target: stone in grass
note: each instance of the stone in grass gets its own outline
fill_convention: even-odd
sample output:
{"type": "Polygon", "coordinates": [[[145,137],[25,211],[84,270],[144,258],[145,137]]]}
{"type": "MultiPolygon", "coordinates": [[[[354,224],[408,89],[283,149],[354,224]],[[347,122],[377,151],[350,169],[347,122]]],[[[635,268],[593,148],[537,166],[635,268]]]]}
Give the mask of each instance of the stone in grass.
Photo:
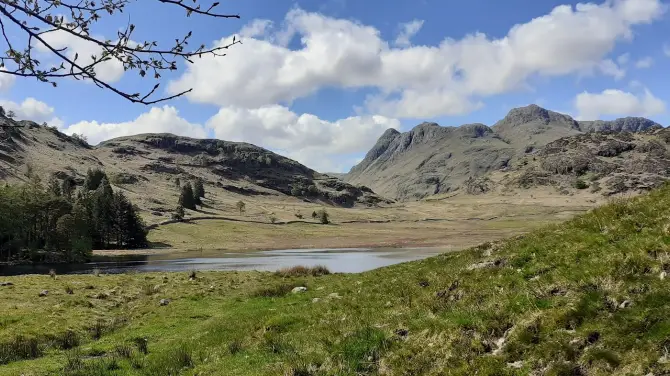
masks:
{"type": "Polygon", "coordinates": [[[43,290],[39,293],[39,297],[46,297],[48,295],[49,291],[47,290],[43,290]]]}
{"type": "Polygon", "coordinates": [[[165,306],[169,304],[170,302],[170,300],[168,299],[161,299],[159,303],[161,307],[162,306],[165,306]]]}
{"type": "Polygon", "coordinates": [[[11,282],[2,282],[1,281],[0,286],[12,286],[15,285],[11,282]]]}
{"type": "Polygon", "coordinates": [[[303,286],[299,286],[292,289],[292,293],[299,293],[306,292],[307,290],[307,288],[303,286]]]}

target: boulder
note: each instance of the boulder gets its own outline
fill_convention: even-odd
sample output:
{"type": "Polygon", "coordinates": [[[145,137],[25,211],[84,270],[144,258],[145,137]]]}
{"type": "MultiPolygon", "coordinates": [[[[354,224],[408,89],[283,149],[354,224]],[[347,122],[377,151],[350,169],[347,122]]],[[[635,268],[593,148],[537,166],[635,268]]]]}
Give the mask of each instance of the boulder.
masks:
{"type": "Polygon", "coordinates": [[[307,288],[302,286],[298,287],[296,287],[292,289],[292,293],[299,293],[306,292],[307,290],[307,288]]]}

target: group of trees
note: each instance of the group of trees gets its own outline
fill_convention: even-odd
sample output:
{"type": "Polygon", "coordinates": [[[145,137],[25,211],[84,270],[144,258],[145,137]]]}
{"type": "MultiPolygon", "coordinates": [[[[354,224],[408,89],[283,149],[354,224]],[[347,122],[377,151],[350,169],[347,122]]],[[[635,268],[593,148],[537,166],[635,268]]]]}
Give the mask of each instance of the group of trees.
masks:
{"type": "MultiPolygon", "coordinates": [[[[195,210],[197,205],[202,205],[202,201],[201,199],[205,197],[205,193],[203,181],[201,179],[197,179],[193,185],[189,182],[181,186],[181,191],[178,204],[182,211],[184,209],[188,209],[195,210]]],[[[179,207],[177,210],[179,211],[179,207]]]]}
{"type": "Polygon", "coordinates": [[[74,262],[88,259],[93,249],[126,248],[141,248],[147,246],[146,232],[144,224],[137,209],[123,193],[113,191],[105,173],[100,170],[89,170],[83,186],[77,191],[75,182],[70,177],[60,181],[53,177],[44,186],[38,177],[32,175],[29,183],[17,185],[6,185],[0,189],[0,261],[74,262]]]}

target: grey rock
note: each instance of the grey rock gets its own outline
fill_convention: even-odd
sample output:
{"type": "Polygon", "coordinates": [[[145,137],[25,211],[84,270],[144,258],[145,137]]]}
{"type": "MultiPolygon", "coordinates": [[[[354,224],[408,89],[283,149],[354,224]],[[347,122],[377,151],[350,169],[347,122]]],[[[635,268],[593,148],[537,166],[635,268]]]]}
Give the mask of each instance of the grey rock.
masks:
{"type": "Polygon", "coordinates": [[[49,293],[49,291],[47,290],[43,290],[38,294],[40,298],[41,297],[46,297],[49,293]]]}
{"type": "Polygon", "coordinates": [[[293,288],[291,292],[295,294],[295,293],[299,293],[306,292],[307,290],[307,288],[302,286],[298,287],[293,288]]]}
{"type": "Polygon", "coordinates": [[[169,304],[170,302],[170,300],[168,299],[162,299],[159,301],[159,305],[161,306],[165,306],[169,304]]]}

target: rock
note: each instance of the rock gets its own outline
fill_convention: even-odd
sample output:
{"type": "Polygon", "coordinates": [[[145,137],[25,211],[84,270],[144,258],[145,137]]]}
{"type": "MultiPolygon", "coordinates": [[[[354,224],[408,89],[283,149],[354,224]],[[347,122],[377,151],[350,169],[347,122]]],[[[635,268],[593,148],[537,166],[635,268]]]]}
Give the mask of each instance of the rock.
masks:
{"type": "Polygon", "coordinates": [[[590,333],[589,333],[587,337],[587,342],[588,344],[592,344],[598,341],[600,337],[600,333],[598,331],[594,331],[590,333]]]}
{"type": "Polygon", "coordinates": [[[313,298],[312,301],[312,303],[316,303],[320,301],[322,299],[318,298],[313,298]]]}
{"type": "Polygon", "coordinates": [[[209,291],[214,291],[215,287],[214,285],[210,285],[209,287],[209,291]]]}
{"type": "Polygon", "coordinates": [[[523,361],[520,360],[515,362],[509,363],[507,363],[507,366],[511,368],[519,369],[523,367],[523,361]]]}
{"type": "Polygon", "coordinates": [[[46,297],[48,295],[49,291],[47,290],[43,290],[39,293],[39,297],[46,297]]]}
{"type": "Polygon", "coordinates": [[[659,276],[660,280],[664,280],[667,275],[666,271],[662,271],[659,276]]]}
{"type": "Polygon", "coordinates": [[[421,281],[420,283],[419,281],[419,286],[424,288],[429,286],[430,285],[428,281],[421,281]]]}
{"type": "Polygon", "coordinates": [[[620,309],[624,309],[630,306],[631,304],[632,303],[628,300],[624,300],[619,306],[620,309]]]}
{"type": "Polygon", "coordinates": [[[306,292],[307,290],[307,288],[302,286],[298,287],[293,288],[291,292],[295,294],[295,293],[299,293],[306,292]]]}
{"type": "Polygon", "coordinates": [[[161,299],[159,303],[160,306],[165,306],[169,304],[170,302],[170,300],[168,299],[161,299]]]}
{"type": "Polygon", "coordinates": [[[328,295],[328,298],[333,299],[341,299],[341,296],[337,293],[332,293],[328,295]]]}
{"type": "Polygon", "coordinates": [[[391,307],[392,305],[391,301],[387,301],[385,304],[385,307],[391,307]]]}
{"type": "Polygon", "coordinates": [[[15,285],[11,282],[2,282],[1,281],[0,286],[12,286],[15,285]]]}
{"type": "Polygon", "coordinates": [[[401,329],[396,329],[394,332],[397,336],[402,337],[406,337],[408,334],[408,330],[403,328],[399,328],[401,329]]]}

